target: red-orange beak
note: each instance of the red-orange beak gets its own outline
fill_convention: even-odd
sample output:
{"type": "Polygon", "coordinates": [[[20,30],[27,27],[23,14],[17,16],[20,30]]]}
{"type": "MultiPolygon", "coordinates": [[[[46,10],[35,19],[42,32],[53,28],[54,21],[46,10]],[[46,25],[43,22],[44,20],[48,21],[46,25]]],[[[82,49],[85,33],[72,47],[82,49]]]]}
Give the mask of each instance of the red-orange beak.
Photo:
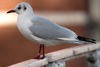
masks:
{"type": "Polygon", "coordinates": [[[16,10],[11,10],[6,13],[9,13],[16,12],[14,11],[16,10]]]}

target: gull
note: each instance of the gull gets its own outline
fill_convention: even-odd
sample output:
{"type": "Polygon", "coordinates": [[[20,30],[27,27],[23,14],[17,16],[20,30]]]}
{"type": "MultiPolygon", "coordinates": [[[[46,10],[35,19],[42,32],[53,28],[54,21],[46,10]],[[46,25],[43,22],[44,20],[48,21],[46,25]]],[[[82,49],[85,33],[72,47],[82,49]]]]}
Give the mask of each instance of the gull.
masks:
{"type": "Polygon", "coordinates": [[[92,43],[96,43],[96,40],[92,39],[79,36],[74,32],[71,30],[67,28],[61,26],[49,20],[39,16],[35,14],[34,13],[32,7],[30,6],[31,5],[25,2],[21,2],[23,3],[19,3],[14,9],[7,12],[7,13],[11,13],[14,12],[18,14],[17,23],[18,28],[22,35],[23,35],[30,40],[34,42],[36,42],[40,44],[39,52],[37,57],[34,58],[37,59],[41,59],[45,58],[45,53],[44,46],[51,46],[60,44],[69,43],[77,44],[92,43]],[[43,51],[43,55],[41,57],[41,50],[43,51]]]}

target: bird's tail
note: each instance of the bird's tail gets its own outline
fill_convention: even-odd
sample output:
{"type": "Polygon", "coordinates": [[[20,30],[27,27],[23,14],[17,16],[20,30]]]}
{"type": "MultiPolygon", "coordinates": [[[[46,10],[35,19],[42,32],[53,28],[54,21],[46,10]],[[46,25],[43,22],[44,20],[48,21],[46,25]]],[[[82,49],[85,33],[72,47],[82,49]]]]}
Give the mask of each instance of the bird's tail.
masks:
{"type": "Polygon", "coordinates": [[[79,36],[76,38],[79,39],[81,41],[90,42],[91,43],[95,43],[96,45],[96,40],[95,39],[87,38],[79,36]]]}

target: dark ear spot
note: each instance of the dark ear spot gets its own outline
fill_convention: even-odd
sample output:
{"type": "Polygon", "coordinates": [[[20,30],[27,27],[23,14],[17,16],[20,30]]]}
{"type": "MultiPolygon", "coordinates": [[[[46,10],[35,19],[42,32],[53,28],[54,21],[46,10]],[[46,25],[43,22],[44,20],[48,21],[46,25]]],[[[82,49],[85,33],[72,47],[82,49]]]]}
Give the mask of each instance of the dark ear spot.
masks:
{"type": "Polygon", "coordinates": [[[22,9],[21,8],[21,5],[19,5],[18,10],[22,9]]]}
{"type": "Polygon", "coordinates": [[[24,4],[24,10],[26,10],[26,6],[24,4]]]}

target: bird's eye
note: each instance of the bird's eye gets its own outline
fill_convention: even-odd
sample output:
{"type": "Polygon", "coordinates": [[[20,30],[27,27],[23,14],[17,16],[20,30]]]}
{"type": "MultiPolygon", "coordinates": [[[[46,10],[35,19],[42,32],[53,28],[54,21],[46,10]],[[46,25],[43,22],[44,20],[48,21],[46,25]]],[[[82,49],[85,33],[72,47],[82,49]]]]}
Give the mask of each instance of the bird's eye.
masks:
{"type": "Polygon", "coordinates": [[[24,5],[24,10],[26,10],[26,7],[24,5]]]}
{"type": "Polygon", "coordinates": [[[18,7],[18,10],[22,9],[20,8],[22,7],[18,7]]]}

